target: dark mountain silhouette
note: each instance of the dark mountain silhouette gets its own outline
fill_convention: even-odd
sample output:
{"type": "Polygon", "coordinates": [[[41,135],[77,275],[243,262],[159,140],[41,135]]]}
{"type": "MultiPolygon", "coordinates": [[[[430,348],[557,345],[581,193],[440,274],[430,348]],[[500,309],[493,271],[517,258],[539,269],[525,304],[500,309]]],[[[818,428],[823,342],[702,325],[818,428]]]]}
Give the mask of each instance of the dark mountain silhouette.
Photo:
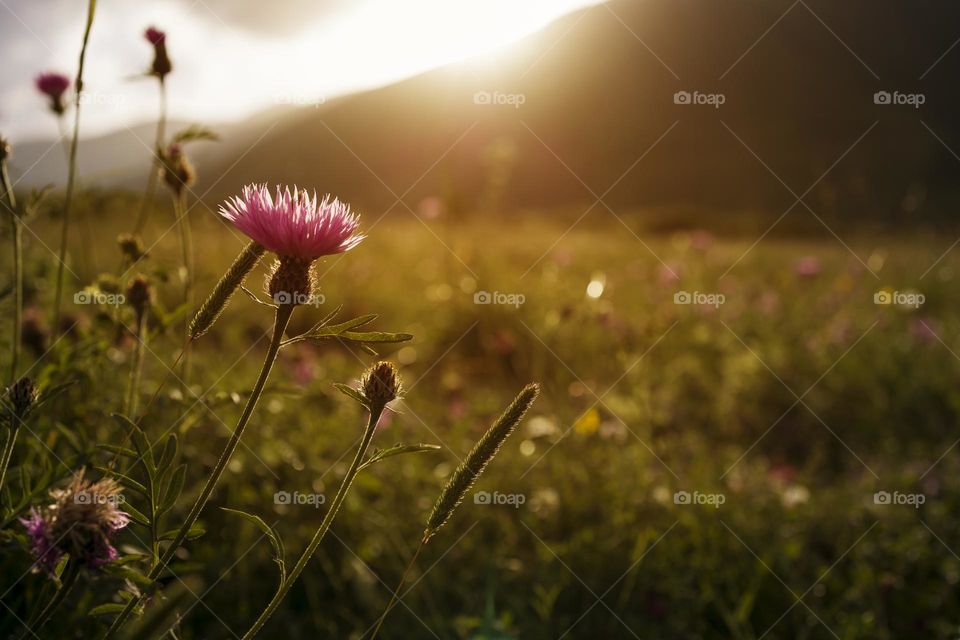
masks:
{"type": "Polygon", "coordinates": [[[953,4],[892,1],[764,0],[618,0],[567,16],[501,54],[501,64],[457,63],[387,87],[335,100],[321,106],[277,111],[228,132],[226,142],[205,148],[197,157],[202,179],[196,191],[219,199],[251,181],[295,183],[338,194],[373,213],[415,205],[420,198],[439,194],[459,209],[470,210],[494,203],[505,208],[590,206],[599,196],[616,211],[652,206],[706,207],[715,212],[762,210],[777,216],[805,193],[804,202],[823,218],[912,223],[945,218],[957,206],[960,144],[958,75],[960,8],[953,4]],[[675,103],[676,92],[689,92],[692,102],[722,93],[722,105],[675,103]],[[924,104],[876,104],[875,93],[886,91],[896,100],[924,104]]]}

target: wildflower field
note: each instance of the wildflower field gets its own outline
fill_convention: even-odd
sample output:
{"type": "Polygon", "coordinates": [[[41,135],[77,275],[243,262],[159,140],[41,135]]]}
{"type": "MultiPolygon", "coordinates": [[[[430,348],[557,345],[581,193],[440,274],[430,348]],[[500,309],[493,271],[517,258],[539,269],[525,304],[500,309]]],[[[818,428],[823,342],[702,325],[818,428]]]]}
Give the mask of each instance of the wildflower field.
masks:
{"type": "MultiPolygon", "coordinates": [[[[283,109],[251,121],[260,138],[230,121],[184,124],[169,114],[175,74],[202,61],[173,53],[166,29],[136,26],[138,92],[150,94],[149,143],[139,139],[144,169],[131,179],[83,171],[85,163],[128,162],[118,138],[84,136],[81,114],[104,107],[105,95],[87,93],[86,58],[98,19],[116,23],[127,9],[90,0],[78,25],[74,73],[35,70],[30,103],[60,135],[44,152],[0,133],[0,638],[205,639],[209,638],[718,639],[957,638],[960,634],[960,448],[955,426],[960,422],[960,252],[942,167],[921,143],[904,151],[922,157],[888,216],[879,202],[899,187],[854,150],[881,122],[868,123],[821,163],[818,138],[785,174],[808,162],[820,178],[799,195],[724,119],[674,120],[644,151],[622,142],[634,164],[591,159],[620,145],[590,147],[584,118],[557,128],[536,114],[478,120],[450,140],[406,191],[392,189],[379,173],[403,174],[456,118],[431,120],[434,97],[405,101],[419,79],[320,110],[286,95],[283,109]],[[743,159],[794,202],[787,209],[769,204],[764,186],[732,206],[725,172],[743,159]],[[686,131],[666,170],[641,163],[678,125],[686,131]],[[734,150],[678,198],[683,169],[734,150]],[[30,175],[59,146],[58,180],[39,187],[30,175]],[[723,133],[727,146],[699,143],[703,122],[723,133]],[[651,202],[622,205],[632,193],[663,188],[651,202]],[[396,125],[379,140],[369,132],[395,113],[396,125]],[[607,189],[591,188],[599,166],[607,189]]],[[[673,107],[720,110],[728,96],[669,86],[673,107]]],[[[479,90],[470,108],[524,109],[528,93],[479,90]]],[[[872,106],[921,109],[927,94],[877,91],[872,106]]],[[[630,47],[641,39],[616,12],[630,7],[614,0],[607,8],[630,47]]],[[[593,9],[595,2],[520,77],[526,76],[593,9]]],[[[918,120],[952,163],[957,156],[925,120],[918,120]]],[[[555,5],[520,35],[564,14],[555,5]]]]}

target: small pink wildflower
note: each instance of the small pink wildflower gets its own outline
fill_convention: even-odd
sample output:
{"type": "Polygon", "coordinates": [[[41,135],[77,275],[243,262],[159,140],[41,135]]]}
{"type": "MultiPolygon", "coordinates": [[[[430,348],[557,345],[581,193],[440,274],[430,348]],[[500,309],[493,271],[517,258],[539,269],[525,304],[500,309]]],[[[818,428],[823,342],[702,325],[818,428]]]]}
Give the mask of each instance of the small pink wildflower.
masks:
{"type": "Polygon", "coordinates": [[[799,277],[811,278],[819,275],[821,268],[819,259],[814,256],[804,256],[797,261],[794,267],[795,272],[799,277]]]}
{"type": "Polygon", "coordinates": [[[151,44],[155,46],[163,42],[165,38],[165,32],[159,30],[152,26],[146,29],[144,35],[147,40],[151,44]]]}

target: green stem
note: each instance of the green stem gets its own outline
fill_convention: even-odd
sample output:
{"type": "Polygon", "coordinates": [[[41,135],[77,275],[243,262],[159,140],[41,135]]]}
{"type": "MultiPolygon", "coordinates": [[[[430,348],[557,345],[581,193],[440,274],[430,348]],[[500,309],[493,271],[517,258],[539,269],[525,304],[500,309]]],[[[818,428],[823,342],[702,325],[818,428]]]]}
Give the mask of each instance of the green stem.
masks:
{"type": "MultiPolygon", "coordinates": [[[[187,309],[192,307],[193,284],[194,274],[194,256],[192,234],[189,219],[187,215],[186,199],[187,195],[185,189],[181,189],[180,193],[174,197],[174,207],[180,234],[183,269],[184,287],[184,304],[187,309]]],[[[190,368],[190,352],[188,343],[187,349],[184,354],[181,384],[185,391],[189,380],[190,368]]],[[[189,319],[185,314],[185,330],[189,340],[189,319]]]]}
{"type": "Polygon", "coordinates": [[[131,368],[128,380],[128,385],[123,414],[132,418],[136,415],[139,394],[138,391],[142,369],[143,357],[143,353],[145,348],[146,334],[146,314],[145,312],[137,318],[135,338],[136,342],[131,362],[131,368]]]}
{"type": "MultiPolygon", "coordinates": [[[[284,333],[294,309],[295,305],[282,305],[277,308],[272,339],[261,371],[232,435],[198,497],[175,537],[162,556],[159,562],[154,565],[148,575],[149,580],[155,581],[161,574],[185,540],[208,500],[239,443],[245,428],[257,404],[278,354],[284,333]]],[[[142,600],[142,596],[132,598],[107,631],[104,638],[112,638],[123,625],[142,600]]]]}
{"type": "Polygon", "coordinates": [[[13,247],[13,270],[14,302],[12,314],[11,361],[10,384],[14,383],[17,378],[21,341],[22,303],[23,295],[22,256],[22,229],[16,207],[16,201],[5,160],[0,165],[0,179],[8,204],[10,222],[13,247]]]}
{"type": "Polygon", "coordinates": [[[159,116],[156,129],[155,142],[146,189],[141,202],[134,229],[134,235],[142,232],[152,211],[158,183],[160,167],[159,151],[164,144],[167,106],[166,90],[164,80],[161,76],[159,80],[160,89],[159,94],[160,103],[159,110],[159,116]]]}
{"type": "Polygon", "coordinates": [[[256,635],[279,606],[310,560],[333,522],[359,470],[376,430],[376,426],[384,407],[371,406],[370,419],[354,459],[344,478],[332,503],[315,535],[291,572],[281,584],[273,598],[266,608],[243,637],[243,640],[249,640],[256,635]]]}
{"type": "Polygon", "coordinates": [[[80,119],[80,97],[83,86],[83,76],[85,57],[96,6],[96,0],[89,0],[88,13],[79,60],[78,72],[75,83],[75,116],[70,149],[68,175],[65,197],[58,262],[58,268],[54,306],[53,323],[54,335],[58,335],[64,280],[64,275],[67,246],[69,235],[69,228],[71,208],[75,183],[80,119]]]}
{"type": "Polygon", "coordinates": [[[72,560],[67,568],[67,570],[60,587],[53,595],[51,599],[40,613],[36,620],[32,621],[26,631],[20,638],[37,637],[42,627],[49,619],[59,606],[66,598],[72,590],[80,574],[80,565],[72,560]]]}
{"type": "Polygon", "coordinates": [[[4,487],[5,478],[13,452],[20,428],[20,419],[11,410],[10,415],[10,425],[8,437],[4,444],[4,448],[0,454],[0,489],[4,487]]]}
{"type": "Polygon", "coordinates": [[[419,544],[413,556],[404,570],[397,586],[393,592],[390,600],[387,606],[381,615],[377,623],[370,640],[375,640],[389,613],[395,605],[399,597],[400,592],[406,581],[408,574],[416,562],[420,554],[429,539],[424,536],[419,544]]]}

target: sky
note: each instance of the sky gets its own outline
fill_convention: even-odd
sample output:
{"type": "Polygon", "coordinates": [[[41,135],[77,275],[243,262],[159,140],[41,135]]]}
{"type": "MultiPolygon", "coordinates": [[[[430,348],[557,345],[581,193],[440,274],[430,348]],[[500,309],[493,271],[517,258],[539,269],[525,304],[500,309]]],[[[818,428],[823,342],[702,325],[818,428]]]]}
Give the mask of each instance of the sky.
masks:
{"type": "MultiPolygon", "coordinates": [[[[157,111],[157,82],[141,76],[152,60],[152,50],[141,34],[150,25],[165,31],[174,69],[168,80],[170,118],[209,124],[236,121],[278,104],[314,105],[336,96],[389,83],[441,65],[492,52],[540,28],[561,15],[600,0],[236,0],[154,0],[149,3],[126,0],[99,0],[88,53],[81,131],[86,137],[153,120],[157,111]]],[[[74,77],[87,4],[81,0],[0,0],[0,54],[6,63],[0,69],[0,131],[13,140],[47,139],[57,135],[57,123],[32,85],[35,74],[53,69],[74,77]]]]}

